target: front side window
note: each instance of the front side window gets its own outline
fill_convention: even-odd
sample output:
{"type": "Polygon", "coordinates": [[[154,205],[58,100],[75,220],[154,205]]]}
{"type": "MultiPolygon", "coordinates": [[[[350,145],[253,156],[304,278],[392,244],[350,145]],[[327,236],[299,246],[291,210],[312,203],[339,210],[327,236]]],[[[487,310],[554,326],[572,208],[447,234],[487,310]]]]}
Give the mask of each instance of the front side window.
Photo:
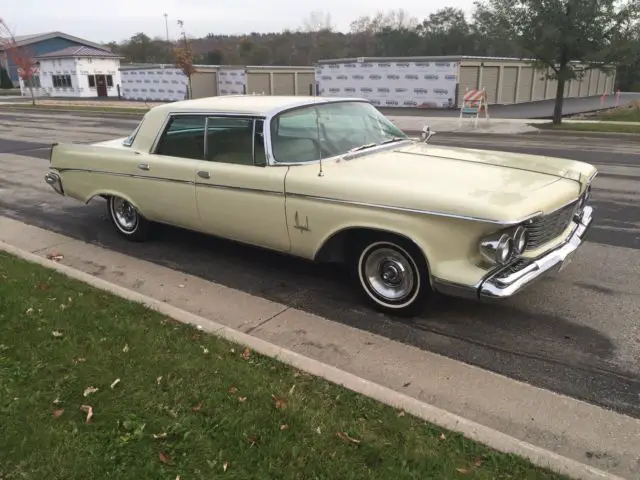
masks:
{"type": "Polygon", "coordinates": [[[204,136],[206,121],[206,117],[201,115],[179,115],[171,118],[161,137],[155,152],[156,154],[177,157],[202,160],[204,157],[204,136]]]}
{"type": "Polygon", "coordinates": [[[96,86],[96,82],[95,75],[88,75],[88,83],[90,88],[95,88],[96,86]]]}
{"type": "Polygon", "coordinates": [[[276,161],[288,163],[301,163],[345,154],[360,148],[365,148],[399,140],[410,138],[392,123],[371,104],[364,102],[356,102],[348,101],[311,105],[284,112],[274,117],[270,126],[273,155],[276,161]]]}

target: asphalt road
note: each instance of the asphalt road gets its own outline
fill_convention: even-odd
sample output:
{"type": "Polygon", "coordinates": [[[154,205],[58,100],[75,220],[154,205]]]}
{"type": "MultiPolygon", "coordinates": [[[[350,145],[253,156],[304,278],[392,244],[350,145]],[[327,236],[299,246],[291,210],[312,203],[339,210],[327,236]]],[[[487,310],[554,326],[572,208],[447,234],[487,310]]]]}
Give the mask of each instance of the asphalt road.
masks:
{"type": "Polygon", "coordinates": [[[411,345],[640,418],[640,226],[640,143],[619,138],[577,138],[547,134],[537,135],[470,137],[440,134],[432,139],[433,143],[463,145],[475,148],[524,152],[586,160],[597,165],[601,172],[594,185],[595,224],[590,231],[589,239],[570,266],[558,276],[539,283],[519,296],[500,304],[482,304],[449,298],[420,318],[401,322],[366,309],[356,294],[345,285],[345,273],[339,268],[319,267],[281,255],[169,227],[161,227],[155,240],[145,244],[128,243],[116,235],[108,221],[104,201],[98,200],[86,206],[55,194],[41,179],[47,168],[48,147],[52,141],[87,143],[129,134],[136,121],[71,115],[0,114],[0,214],[175,269],[304,310],[411,345]]]}
{"type": "MultiPolygon", "coordinates": [[[[552,118],[555,103],[554,99],[509,105],[490,105],[489,111],[491,118],[516,119],[539,119],[552,118]]],[[[608,95],[602,104],[600,96],[596,96],[564,99],[563,108],[563,116],[569,116],[630,103],[635,100],[640,100],[640,92],[626,92],[621,94],[619,101],[612,95],[608,95]]],[[[378,107],[385,115],[398,116],[458,117],[460,113],[459,109],[428,109],[412,108],[378,107]]],[[[29,98],[4,99],[4,103],[27,103],[29,98]]],[[[66,101],[81,101],[87,99],[77,98],[60,98],[66,101]]],[[[121,102],[126,106],[127,100],[121,102]]],[[[114,101],[108,98],[104,101],[114,101]]]]}

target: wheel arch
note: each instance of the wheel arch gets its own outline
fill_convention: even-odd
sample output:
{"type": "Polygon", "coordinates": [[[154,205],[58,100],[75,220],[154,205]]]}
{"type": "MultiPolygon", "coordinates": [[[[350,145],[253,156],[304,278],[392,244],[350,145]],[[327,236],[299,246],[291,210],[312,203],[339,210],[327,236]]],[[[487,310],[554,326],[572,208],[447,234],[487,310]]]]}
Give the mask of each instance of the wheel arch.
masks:
{"type": "Polygon", "coordinates": [[[118,197],[124,199],[132,205],[144,216],[144,212],[140,209],[139,203],[138,205],[130,196],[113,190],[99,190],[94,192],[85,200],[85,204],[92,202],[96,197],[100,197],[107,200],[111,197],[118,197]]]}
{"type": "Polygon", "coordinates": [[[340,229],[327,236],[314,255],[314,261],[320,263],[345,263],[350,255],[349,244],[353,245],[366,234],[371,234],[379,236],[387,236],[396,237],[408,243],[420,252],[426,264],[430,283],[432,282],[431,277],[431,270],[427,252],[407,234],[386,228],[361,225],[363,226],[348,226],[340,229]]]}

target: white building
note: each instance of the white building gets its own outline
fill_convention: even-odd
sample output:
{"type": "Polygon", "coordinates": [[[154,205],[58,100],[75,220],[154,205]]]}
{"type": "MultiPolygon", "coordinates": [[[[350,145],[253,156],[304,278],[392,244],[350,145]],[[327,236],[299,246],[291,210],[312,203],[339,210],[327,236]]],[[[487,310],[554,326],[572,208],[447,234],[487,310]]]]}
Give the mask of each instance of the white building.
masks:
{"type": "MultiPolygon", "coordinates": [[[[34,94],[39,97],[118,97],[118,86],[122,87],[120,68],[120,56],[107,50],[84,46],[75,46],[34,57],[39,63],[38,75],[33,77],[32,82],[34,94]]],[[[28,88],[21,79],[20,85],[22,96],[31,96],[28,88]]]]}

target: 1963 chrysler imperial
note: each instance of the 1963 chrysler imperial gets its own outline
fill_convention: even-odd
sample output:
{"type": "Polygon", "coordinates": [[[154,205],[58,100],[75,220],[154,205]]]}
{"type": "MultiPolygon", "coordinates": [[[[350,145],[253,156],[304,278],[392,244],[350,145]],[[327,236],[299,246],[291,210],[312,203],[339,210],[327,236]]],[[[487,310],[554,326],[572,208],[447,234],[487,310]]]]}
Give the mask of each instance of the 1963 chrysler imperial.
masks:
{"type": "Polygon", "coordinates": [[[147,238],[154,223],[169,224],[318,261],[347,262],[358,287],[371,304],[388,313],[406,316],[420,314],[433,292],[485,300],[510,297],[546,273],[559,270],[581,244],[592,220],[592,207],[587,205],[596,168],[589,164],[566,159],[438,146],[426,143],[431,134],[426,130],[420,140],[409,138],[365,99],[246,95],[216,97],[170,103],[150,109],[130,137],[87,145],[53,144],[46,181],[57,192],[86,203],[98,196],[107,199],[108,212],[117,232],[136,242],[147,238]]]}

